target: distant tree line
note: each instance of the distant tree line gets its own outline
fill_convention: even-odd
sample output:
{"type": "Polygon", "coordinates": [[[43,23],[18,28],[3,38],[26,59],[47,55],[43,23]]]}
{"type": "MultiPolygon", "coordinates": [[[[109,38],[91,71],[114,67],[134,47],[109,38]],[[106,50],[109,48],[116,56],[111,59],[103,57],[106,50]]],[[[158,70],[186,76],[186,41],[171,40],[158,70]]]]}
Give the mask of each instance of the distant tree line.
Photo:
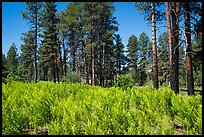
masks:
{"type": "Polygon", "coordinates": [[[26,2],[26,11],[22,12],[22,17],[30,23],[30,28],[28,32],[22,34],[23,43],[21,46],[21,52],[18,56],[15,43],[12,44],[6,56],[2,53],[2,78],[4,82],[7,77],[13,77],[19,80],[26,81],[32,81],[36,82],[40,80],[58,82],[67,80],[67,78],[75,79],[79,82],[83,82],[88,84],[101,86],[114,85],[117,76],[128,73],[134,80],[134,85],[144,86],[153,81],[153,86],[157,89],[163,85],[169,85],[177,93],[179,93],[179,85],[187,86],[189,95],[194,94],[194,84],[201,86],[202,84],[201,78],[202,60],[202,23],[201,19],[202,13],[202,2],[135,2],[134,4],[139,13],[143,14],[148,23],[152,25],[152,39],[151,41],[144,31],[138,38],[134,35],[130,36],[127,45],[123,45],[121,36],[117,34],[118,28],[118,24],[117,19],[113,15],[115,8],[112,2],[71,2],[64,11],[59,12],[57,11],[55,2],[26,2]],[[159,29],[158,24],[166,19],[166,24],[167,32],[161,33],[157,39],[156,35],[159,29]]]}

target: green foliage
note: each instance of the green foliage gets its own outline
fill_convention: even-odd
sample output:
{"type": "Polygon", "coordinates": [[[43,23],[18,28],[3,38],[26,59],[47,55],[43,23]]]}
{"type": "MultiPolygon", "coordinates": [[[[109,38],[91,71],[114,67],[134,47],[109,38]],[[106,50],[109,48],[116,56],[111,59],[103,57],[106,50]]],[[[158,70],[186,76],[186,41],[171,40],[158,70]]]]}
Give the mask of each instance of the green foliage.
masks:
{"type": "Polygon", "coordinates": [[[73,83],[80,82],[80,77],[78,73],[73,71],[70,71],[68,72],[66,77],[63,77],[62,81],[65,82],[69,82],[73,83]]]}
{"type": "Polygon", "coordinates": [[[5,82],[5,78],[6,78],[9,72],[8,71],[7,64],[7,60],[6,56],[2,53],[2,82],[5,82]]]}
{"type": "Polygon", "coordinates": [[[58,21],[56,13],[57,11],[55,2],[45,2],[43,12],[41,25],[43,30],[42,37],[42,46],[40,47],[40,51],[39,68],[42,76],[43,75],[44,75],[43,80],[49,79],[50,80],[56,81],[56,73],[58,73],[56,70],[56,60],[58,52],[57,51],[58,40],[57,33],[57,25],[58,21]]]}
{"type": "Polygon", "coordinates": [[[17,74],[21,76],[24,80],[28,80],[29,81],[33,80],[34,68],[33,62],[34,52],[34,45],[33,43],[34,39],[34,35],[33,31],[28,31],[30,32],[25,33],[23,38],[22,39],[24,43],[25,44],[21,44],[21,53],[19,59],[19,65],[17,69],[17,74]]]}
{"type": "Polygon", "coordinates": [[[117,75],[116,82],[115,86],[117,87],[121,87],[123,89],[127,89],[128,87],[131,88],[133,87],[134,79],[133,81],[132,77],[127,74],[122,74],[118,76],[117,75]]]}
{"type": "Polygon", "coordinates": [[[169,51],[168,38],[168,34],[169,33],[165,32],[161,34],[158,39],[158,47],[157,45],[158,49],[158,74],[160,85],[161,87],[164,84],[168,83],[170,81],[169,76],[170,78],[169,63],[169,51]]]}
{"type": "Polygon", "coordinates": [[[8,71],[13,73],[16,74],[16,70],[18,65],[18,58],[17,49],[15,43],[13,43],[10,47],[8,52],[7,55],[7,65],[8,71]]]}
{"type": "Polygon", "coordinates": [[[199,34],[198,36],[193,39],[192,45],[192,49],[194,53],[193,55],[192,53],[192,60],[193,70],[193,74],[194,82],[195,86],[202,86],[202,55],[203,57],[202,50],[202,34],[199,34]]]}
{"type": "Polygon", "coordinates": [[[104,87],[108,88],[114,86],[114,83],[110,81],[109,83],[108,81],[104,83],[104,87]]]}
{"type": "Polygon", "coordinates": [[[138,75],[137,70],[138,72],[137,68],[139,56],[138,55],[138,41],[136,36],[134,35],[132,35],[128,40],[127,49],[126,53],[127,51],[128,62],[127,64],[130,69],[129,68],[132,78],[134,79],[134,83],[138,82],[138,75]]]}
{"type": "Polygon", "coordinates": [[[134,5],[140,15],[144,15],[144,18],[147,22],[149,25],[151,22],[152,9],[152,4],[154,4],[155,8],[155,19],[157,22],[161,22],[164,18],[164,15],[161,9],[161,7],[163,4],[163,2],[134,2],[134,5]]]}
{"type": "Polygon", "coordinates": [[[113,35],[115,36],[115,43],[116,41],[115,48],[115,63],[116,73],[119,74],[123,74],[121,73],[122,69],[121,71],[122,68],[122,64],[124,66],[126,64],[126,60],[127,60],[125,55],[124,54],[124,45],[122,43],[122,39],[120,35],[118,34],[113,35]]]}
{"type": "Polygon", "coordinates": [[[152,61],[150,56],[151,52],[151,47],[149,38],[146,33],[142,32],[139,37],[138,44],[138,48],[140,52],[138,52],[138,54],[140,58],[139,57],[138,68],[138,82],[140,86],[144,85],[144,83],[148,80],[147,77],[147,72],[149,64],[152,64],[152,61]]]}
{"type": "Polygon", "coordinates": [[[150,88],[154,87],[153,86],[153,82],[154,81],[150,80],[148,81],[143,85],[150,88]]]}
{"type": "Polygon", "coordinates": [[[116,135],[120,134],[125,135],[157,135],[176,134],[175,124],[181,124],[186,134],[202,134],[202,99],[201,95],[181,97],[180,95],[176,95],[173,91],[167,88],[161,88],[158,90],[154,90],[154,88],[145,87],[141,88],[127,88],[127,91],[117,87],[105,88],[76,83],[55,83],[39,81],[38,83],[30,83],[14,82],[7,84],[2,83],[2,134],[24,134],[24,129],[33,129],[32,134],[37,134],[37,126],[44,126],[48,128],[48,134],[51,135],[55,134],[91,135],[95,134],[106,135],[116,135]]]}
{"type": "Polygon", "coordinates": [[[128,66],[133,69],[136,69],[137,67],[138,57],[137,53],[138,49],[138,41],[136,36],[134,35],[133,35],[128,39],[127,50],[127,56],[129,59],[128,66]]]}
{"type": "Polygon", "coordinates": [[[25,2],[26,6],[26,11],[21,13],[23,14],[22,15],[23,19],[28,20],[29,23],[32,29],[37,25],[39,25],[42,12],[41,11],[42,6],[43,6],[42,2],[25,2]],[[39,24],[36,24],[36,20],[38,23],[39,24]]]}
{"type": "Polygon", "coordinates": [[[10,72],[5,79],[5,83],[10,83],[14,81],[23,81],[23,80],[20,76],[13,74],[15,73],[10,72]]]}

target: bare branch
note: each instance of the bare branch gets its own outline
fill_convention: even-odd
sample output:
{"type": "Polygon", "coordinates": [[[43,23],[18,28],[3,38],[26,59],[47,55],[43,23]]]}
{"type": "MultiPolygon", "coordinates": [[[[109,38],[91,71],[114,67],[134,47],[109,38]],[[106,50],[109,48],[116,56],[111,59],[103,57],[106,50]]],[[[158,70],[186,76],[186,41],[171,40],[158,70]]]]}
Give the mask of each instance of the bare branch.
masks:
{"type": "Polygon", "coordinates": [[[175,55],[176,49],[177,48],[185,41],[183,40],[174,48],[174,52],[173,52],[175,55]]]}
{"type": "Polygon", "coordinates": [[[166,49],[165,49],[161,51],[157,56],[159,57],[166,49]]]}

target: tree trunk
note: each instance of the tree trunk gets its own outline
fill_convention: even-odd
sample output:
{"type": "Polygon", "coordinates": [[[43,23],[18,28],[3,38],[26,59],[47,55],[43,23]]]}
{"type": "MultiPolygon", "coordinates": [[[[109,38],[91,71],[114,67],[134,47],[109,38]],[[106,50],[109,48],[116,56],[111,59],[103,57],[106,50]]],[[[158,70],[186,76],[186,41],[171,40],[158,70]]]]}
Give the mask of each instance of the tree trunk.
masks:
{"type": "Polygon", "coordinates": [[[47,73],[47,69],[45,68],[43,68],[43,80],[46,81],[47,79],[46,80],[47,73]]]}
{"type": "Polygon", "coordinates": [[[95,62],[94,59],[95,58],[94,55],[94,47],[92,47],[91,50],[91,71],[92,69],[91,73],[92,71],[91,76],[91,85],[94,85],[95,83],[95,76],[94,78],[95,74],[94,63],[95,62]]]}
{"type": "Polygon", "coordinates": [[[37,19],[37,15],[38,13],[37,9],[37,5],[36,3],[35,12],[35,31],[34,46],[34,82],[37,83],[38,76],[37,71],[38,73],[37,66],[37,25],[38,27],[37,23],[38,25],[37,19]]]}
{"type": "Polygon", "coordinates": [[[55,53],[55,63],[56,77],[59,84],[59,67],[58,54],[58,50],[56,48],[55,53]]]}
{"type": "Polygon", "coordinates": [[[57,59],[56,61],[56,75],[57,81],[59,84],[59,69],[57,59]]]}
{"type": "Polygon", "coordinates": [[[120,76],[121,70],[121,55],[120,57],[121,52],[119,50],[119,61],[118,66],[119,64],[118,69],[118,73],[120,76]]]}
{"type": "Polygon", "coordinates": [[[179,60],[179,46],[178,48],[179,40],[179,11],[180,9],[179,2],[172,2],[171,6],[172,6],[172,35],[173,39],[172,40],[173,59],[172,63],[173,71],[174,84],[173,82],[172,85],[173,83],[172,88],[174,91],[174,92],[178,94],[179,92],[179,66],[178,68],[179,60]]]}
{"type": "Polygon", "coordinates": [[[99,80],[99,85],[102,86],[102,66],[103,62],[101,61],[103,60],[102,57],[103,59],[102,54],[103,50],[102,52],[103,48],[102,46],[104,45],[101,45],[100,48],[100,56],[101,62],[99,68],[99,78],[100,82],[99,80]]]}
{"type": "Polygon", "coordinates": [[[64,38],[63,39],[63,43],[62,43],[64,55],[63,53],[63,60],[64,64],[63,62],[64,66],[64,76],[66,76],[66,51],[65,47],[64,38]]]}
{"type": "Polygon", "coordinates": [[[59,41],[58,48],[60,61],[60,63],[59,61],[61,73],[60,77],[64,76],[63,75],[63,69],[62,56],[60,44],[60,39],[59,41]]]}
{"type": "Polygon", "coordinates": [[[55,84],[56,82],[56,76],[55,73],[56,75],[55,69],[56,65],[55,67],[56,63],[55,64],[56,58],[55,53],[56,53],[54,49],[54,45],[52,45],[52,53],[51,57],[52,59],[52,63],[50,67],[53,69],[51,69],[52,71],[52,80],[55,84]]]}
{"type": "Polygon", "coordinates": [[[94,75],[95,73],[94,78],[95,78],[94,83],[95,85],[99,85],[99,74],[98,76],[99,72],[98,66],[99,68],[98,59],[97,57],[99,56],[97,56],[98,52],[98,49],[96,45],[94,48],[94,75]]]}
{"type": "MultiPolygon", "coordinates": [[[[91,50],[91,73],[92,71],[91,76],[91,85],[95,85],[95,44],[94,46],[92,45],[91,50]]],[[[92,44],[95,42],[95,30],[92,31],[91,44],[92,44]]],[[[93,21],[93,23],[94,28],[95,26],[93,21]]]]}
{"type": "Polygon", "coordinates": [[[166,6],[166,13],[167,25],[168,37],[169,51],[169,63],[170,69],[169,67],[170,71],[170,86],[172,90],[173,88],[174,79],[173,76],[173,70],[172,63],[173,59],[172,52],[173,51],[172,46],[172,36],[171,27],[170,12],[168,4],[168,2],[165,2],[166,6]]]}
{"type": "Polygon", "coordinates": [[[56,79],[55,70],[55,62],[53,58],[52,63],[52,73],[53,77],[52,75],[52,80],[55,84],[56,83],[56,79]]]}
{"type": "Polygon", "coordinates": [[[79,81],[81,84],[81,68],[80,57],[80,53],[78,51],[77,60],[77,66],[76,70],[79,75],[79,81]]]}
{"type": "Polygon", "coordinates": [[[152,44],[153,60],[153,76],[154,88],[157,89],[158,89],[158,73],[157,60],[157,56],[156,41],[156,32],[155,17],[155,7],[153,3],[152,4],[152,44]]]}
{"type": "Polygon", "coordinates": [[[73,57],[73,63],[72,66],[73,64],[73,69],[71,70],[76,71],[76,41],[74,36],[73,49],[72,48],[73,57]]]}
{"type": "Polygon", "coordinates": [[[185,28],[186,42],[186,61],[187,77],[187,83],[188,95],[190,95],[194,94],[194,86],[193,77],[192,62],[191,51],[192,53],[191,46],[191,39],[190,24],[190,4],[189,2],[185,2],[184,5],[185,22],[185,26],[186,30],[185,28]]]}
{"type": "Polygon", "coordinates": [[[89,84],[88,69],[87,58],[87,57],[85,49],[85,43],[83,40],[83,56],[84,54],[83,58],[84,64],[84,68],[85,78],[86,84],[89,84]]]}
{"type": "Polygon", "coordinates": [[[101,84],[104,88],[104,76],[105,62],[105,48],[103,44],[102,49],[102,64],[101,77],[102,78],[101,80],[102,82],[101,84]]]}
{"type": "Polygon", "coordinates": [[[86,51],[84,56],[85,64],[85,75],[86,83],[89,84],[89,71],[87,58],[86,51]]]}

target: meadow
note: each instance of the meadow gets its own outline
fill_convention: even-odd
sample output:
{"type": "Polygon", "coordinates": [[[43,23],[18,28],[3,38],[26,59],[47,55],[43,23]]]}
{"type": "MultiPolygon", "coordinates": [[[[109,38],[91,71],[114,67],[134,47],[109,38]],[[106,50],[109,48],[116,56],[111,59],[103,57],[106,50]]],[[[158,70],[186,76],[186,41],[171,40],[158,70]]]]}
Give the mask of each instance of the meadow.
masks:
{"type": "Polygon", "coordinates": [[[9,134],[26,134],[37,135],[35,134],[62,135],[125,135],[171,135],[178,134],[193,135],[202,134],[202,96],[198,94],[194,96],[186,96],[176,95],[170,88],[162,88],[155,90],[149,87],[136,87],[124,89],[117,87],[104,88],[97,86],[93,86],[85,84],[73,83],[56,83],[39,81],[38,83],[26,83],[20,82],[2,83],[2,134],[6,135],[9,134]]]}

